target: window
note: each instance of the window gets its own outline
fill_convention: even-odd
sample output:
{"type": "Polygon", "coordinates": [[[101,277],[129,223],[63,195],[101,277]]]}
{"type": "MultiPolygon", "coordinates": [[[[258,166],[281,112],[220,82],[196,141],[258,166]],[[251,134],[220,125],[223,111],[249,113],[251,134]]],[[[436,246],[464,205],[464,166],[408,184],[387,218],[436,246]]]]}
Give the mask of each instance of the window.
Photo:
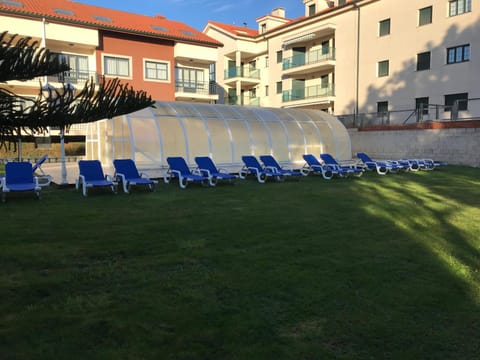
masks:
{"type": "Polygon", "coordinates": [[[155,25],[151,25],[151,27],[152,29],[157,31],[160,32],[168,32],[168,29],[162,26],[155,25]]]}
{"type": "Polygon", "coordinates": [[[308,8],[308,12],[309,16],[311,16],[315,15],[316,11],[316,8],[314,3],[312,6],[311,4],[308,8]]]}
{"type": "Polygon", "coordinates": [[[265,67],[268,68],[269,66],[269,56],[266,56],[265,59],[265,67]]]}
{"type": "Polygon", "coordinates": [[[196,34],[190,31],[186,30],[180,30],[181,33],[186,36],[191,37],[196,37],[196,34]]]}
{"type": "Polygon", "coordinates": [[[383,61],[378,62],[377,69],[377,76],[380,77],[388,76],[389,74],[389,61],[387,60],[383,61]]]}
{"type": "Polygon", "coordinates": [[[261,33],[264,34],[267,30],[267,26],[264,22],[262,25],[261,23],[261,33]]]}
{"type": "Polygon", "coordinates": [[[265,87],[265,96],[269,96],[269,87],[267,84],[265,87]]]}
{"type": "Polygon", "coordinates": [[[323,41],[321,44],[321,54],[324,55],[328,55],[330,52],[330,42],[328,41],[323,41]]]}
{"type": "Polygon", "coordinates": [[[390,34],[390,19],[386,19],[379,22],[379,35],[380,37],[385,36],[390,34]]]}
{"type": "Polygon", "coordinates": [[[282,83],[281,81],[280,81],[276,83],[276,92],[277,94],[281,94],[283,90],[282,83]]]}
{"type": "Polygon", "coordinates": [[[346,2],[346,0],[338,0],[338,5],[341,6],[339,5],[344,5],[346,2]]]}
{"type": "Polygon", "coordinates": [[[388,112],[388,101],[379,101],[381,102],[377,102],[377,112],[379,116],[381,116],[385,113],[388,112]]]}
{"type": "Polygon", "coordinates": [[[320,77],[321,88],[324,89],[328,88],[329,86],[329,77],[328,75],[324,75],[320,77]]]}
{"type": "Polygon", "coordinates": [[[419,26],[427,25],[428,24],[432,23],[432,6],[428,6],[430,7],[426,7],[419,10],[419,26]]]}
{"type": "Polygon", "coordinates": [[[145,61],[145,78],[151,80],[155,80],[168,81],[168,63],[163,62],[149,61],[145,61]]]}
{"type": "Polygon", "coordinates": [[[465,62],[470,60],[470,45],[466,44],[468,45],[463,45],[450,48],[447,48],[447,64],[451,64],[456,63],[465,62]]]}
{"type": "Polygon", "coordinates": [[[216,65],[217,64],[213,63],[209,65],[209,81],[215,83],[216,81],[216,65]]]}
{"type": "Polygon", "coordinates": [[[449,17],[454,16],[462,14],[467,12],[471,12],[471,0],[450,0],[449,3],[449,17]]]}
{"type": "Polygon", "coordinates": [[[74,16],[74,13],[70,10],[62,9],[60,8],[56,8],[55,7],[54,12],[61,15],[74,16]]]}
{"type": "Polygon", "coordinates": [[[428,111],[429,97],[421,97],[415,99],[415,109],[417,110],[421,110],[422,112],[422,114],[427,115],[428,113],[428,111]]]}
{"type": "Polygon", "coordinates": [[[445,111],[451,111],[454,105],[454,104],[458,104],[458,110],[468,110],[468,93],[459,93],[457,94],[453,94],[445,95],[445,111]]]}
{"type": "Polygon", "coordinates": [[[423,52],[425,53],[421,53],[417,54],[417,71],[426,70],[430,69],[431,53],[429,52],[423,52]]]}
{"type": "Polygon", "coordinates": [[[61,62],[67,64],[70,68],[70,70],[59,74],[60,81],[65,82],[76,82],[79,80],[88,80],[90,76],[88,62],[88,57],[84,56],[69,54],[58,54],[61,62]]]}
{"type": "Polygon", "coordinates": [[[130,77],[130,60],[127,58],[123,58],[108,56],[104,56],[104,73],[105,75],[125,77],[130,77]]]}
{"type": "Polygon", "coordinates": [[[6,5],[18,7],[23,7],[23,5],[22,3],[18,1],[4,0],[0,0],[0,5],[6,5]]]}
{"type": "Polygon", "coordinates": [[[112,22],[113,22],[111,18],[105,16],[93,15],[93,18],[98,21],[111,23],[112,22]]]}
{"type": "Polygon", "coordinates": [[[283,59],[283,52],[281,51],[277,51],[276,54],[277,63],[282,63],[283,59]]]}
{"type": "Polygon", "coordinates": [[[205,87],[204,78],[204,71],[199,69],[189,68],[176,68],[176,78],[177,84],[186,88],[195,89],[200,89],[205,87]]]}

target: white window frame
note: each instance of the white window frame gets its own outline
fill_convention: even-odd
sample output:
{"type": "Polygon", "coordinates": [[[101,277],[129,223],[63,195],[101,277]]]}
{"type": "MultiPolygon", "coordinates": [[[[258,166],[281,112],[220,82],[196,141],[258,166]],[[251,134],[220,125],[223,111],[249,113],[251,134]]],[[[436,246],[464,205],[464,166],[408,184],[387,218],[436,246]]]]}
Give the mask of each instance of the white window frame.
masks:
{"type": "Polygon", "coordinates": [[[451,17],[460,15],[471,12],[472,10],[472,4],[471,0],[449,0],[448,2],[448,6],[447,10],[448,14],[448,17],[451,17]],[[459,7],[459,3],[463,5],[463,7],[459,7]],[[459,11],[460,8],[460,13],[459,11]]]}
{"type": "Polygon", "coordinates": [[[428,6],[418,10],[418,25],[419,27],[428,25],[433,23],[433,6],[428,6]],[[422,23],[422,11],[428,10],[426,9],[430,9],[430,17],[429,22],[426,22],[422,23]]]}
{"type": "Polygon", "coordinates": [[[170,61],[158,59],[144,58],[143,61],[143,75],[144,81],[149,82],[166,83],[170,83],[171,81],[171,63],[170,61]],[[147,78],[146,67],[147,62],[166,65],[167,69],[166,70],[167,78],[163,79],[147,78]]]}
{"type": "Polygon", "coordinates": [[[377,61],[377,78],[379,78],[386,77],[390,75],[390,61],[388,60],[377,61]],[[381,67],[382,64],[386,64],[386,68],[387,68],[386,74],[380,73],[381,67]]]}
{"type": "Polygon", "coordinates": [[[126,79],[131,79],[133,78],[132,57],[123,55],[102,53],[102,74],[108,77],[116,77],[126,79]],[[128,76],[107,73],[105,66],[105,58],[114,58],[121,59],[129,61],[128,62],[129,73],[128,76]]]}

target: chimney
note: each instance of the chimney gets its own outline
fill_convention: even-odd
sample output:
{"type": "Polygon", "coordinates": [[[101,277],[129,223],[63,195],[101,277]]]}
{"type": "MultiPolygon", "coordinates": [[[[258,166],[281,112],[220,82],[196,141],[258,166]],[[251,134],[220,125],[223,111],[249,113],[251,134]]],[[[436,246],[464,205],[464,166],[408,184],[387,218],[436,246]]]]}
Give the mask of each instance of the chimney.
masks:
{"type": "Polygon", "coordinates": [[[271,14],[274,16],[282,18],[285,18],[285,9],[280,7],[278,8],[273,9],[271,14]]]}

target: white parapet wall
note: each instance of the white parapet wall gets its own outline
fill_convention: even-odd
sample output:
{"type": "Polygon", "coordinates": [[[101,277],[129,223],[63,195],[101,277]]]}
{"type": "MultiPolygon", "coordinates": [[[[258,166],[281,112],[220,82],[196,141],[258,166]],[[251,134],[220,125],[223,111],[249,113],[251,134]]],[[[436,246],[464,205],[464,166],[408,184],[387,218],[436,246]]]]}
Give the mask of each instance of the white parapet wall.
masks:
{"type": "Polygon", "coordinates": [[[378,130],[360,131],[357,129],[349,129],[352,147],[352,154],[355,159],[356,152],[365,152],[373,158],[380,159],[423,158],[430,158],[440,161],[445,161],[453,165],[463,165],[476,167],[480,167],[480,127],[472,128],[454,128],[432,129],[404,130],[378,130]]]}

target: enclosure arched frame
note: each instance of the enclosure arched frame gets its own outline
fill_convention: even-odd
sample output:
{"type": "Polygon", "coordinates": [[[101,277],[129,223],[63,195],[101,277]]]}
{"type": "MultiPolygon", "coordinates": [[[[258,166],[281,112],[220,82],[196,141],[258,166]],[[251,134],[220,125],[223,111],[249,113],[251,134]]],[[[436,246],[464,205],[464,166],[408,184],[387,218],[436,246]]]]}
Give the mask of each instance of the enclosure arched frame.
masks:
{"type": "Polygon", "coordinates": [[[316,155],[327,152],[342,160],[351,159],[351,144],[348,132],[341,122],[331,115],[317,110],[248,107],[232,105],[221,105],[179,102],[156,102],[155,107],[149,108],[130,114],[90,124],[87,134],[87,158],[100,160],[109,164],[116,158],[131,158],[142,168],[167,168],[166,158],[170,156],[182,156],[193,166],[195,156],[210,156],[218,165],[231,166],[240,166],[242,155],[273,155],[282,163],[303,164],[302,154],[309,153],[316,155]]]}

